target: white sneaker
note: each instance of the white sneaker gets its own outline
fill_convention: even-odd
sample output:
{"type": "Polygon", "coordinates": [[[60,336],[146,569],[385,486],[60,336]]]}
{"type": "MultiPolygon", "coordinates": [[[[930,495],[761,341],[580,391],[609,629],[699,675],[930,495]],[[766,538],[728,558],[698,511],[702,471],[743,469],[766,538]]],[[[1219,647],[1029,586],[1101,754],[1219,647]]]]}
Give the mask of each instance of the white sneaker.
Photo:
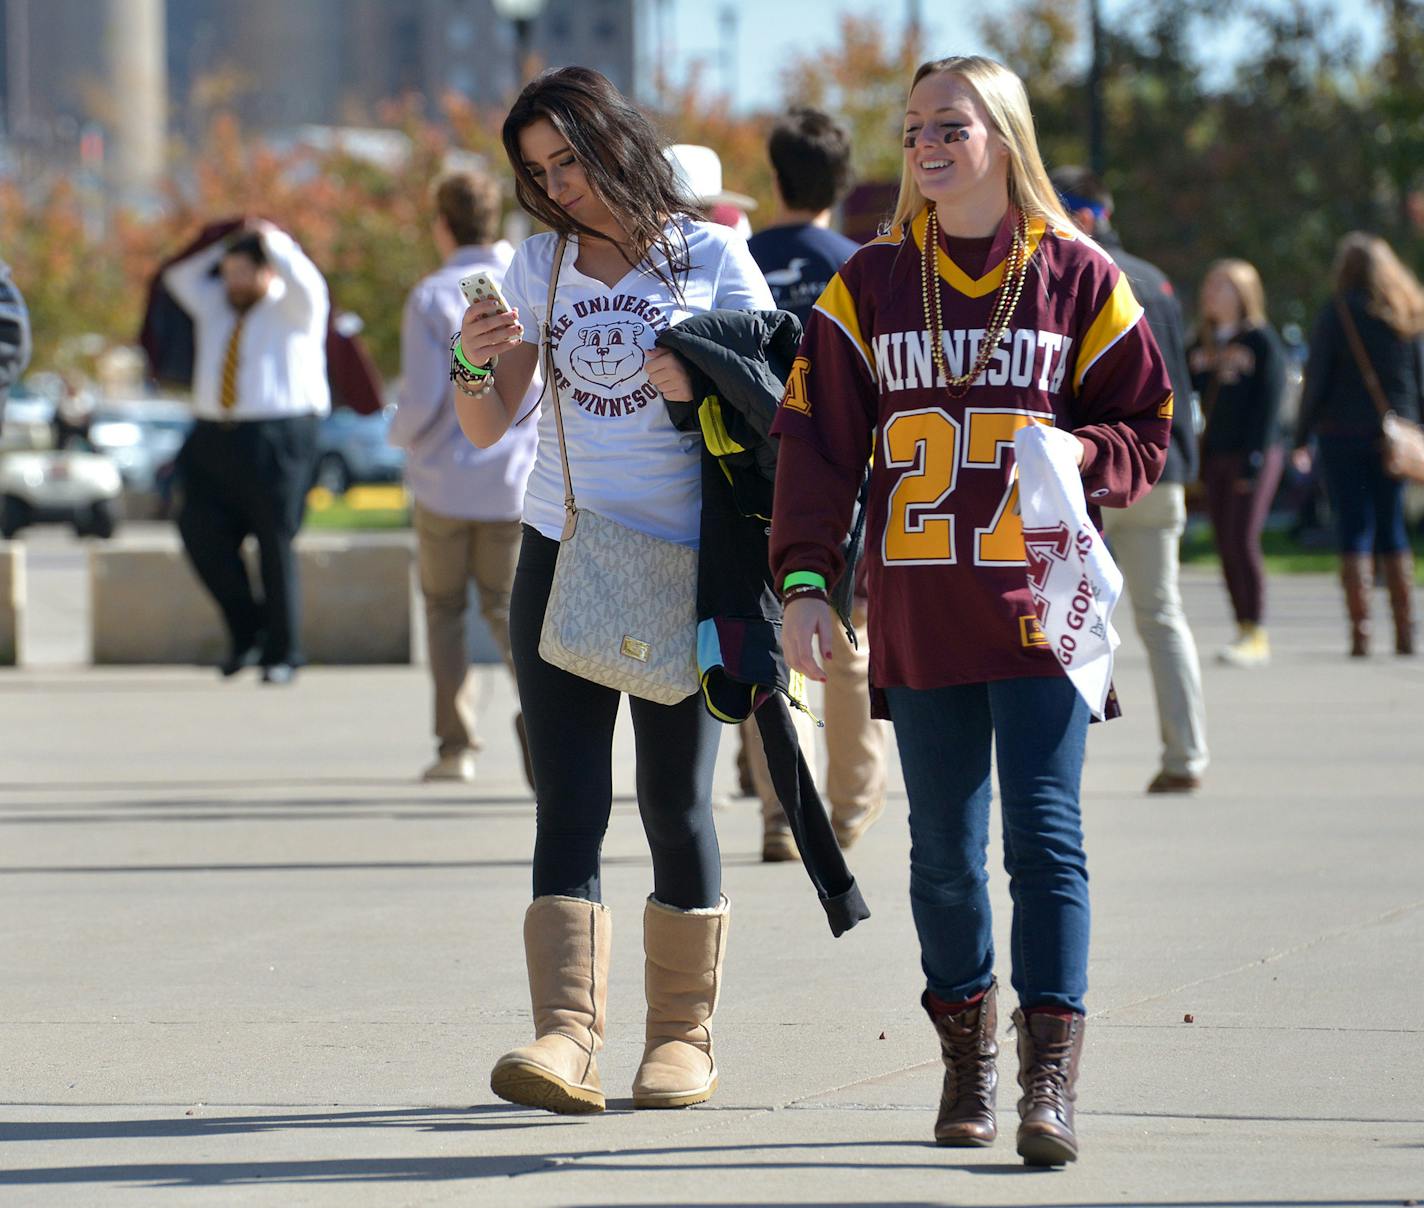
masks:
{"type": "Polygon", "coordinates": [[[476,778],[475,751],[467,749],[462,751],[441,757],[423,772],[421,778],[422,782],[473,782],[476,778]]]}
{"type": "Polygon", "coordinates": [[[1266,631],[1258,625],[1242,625],[1236,641],[1218,651],[1217,657],[1220,662],[1242,668],[1254,668],[1267,666],[1270,661],[1270,646],[1266,631]]]}

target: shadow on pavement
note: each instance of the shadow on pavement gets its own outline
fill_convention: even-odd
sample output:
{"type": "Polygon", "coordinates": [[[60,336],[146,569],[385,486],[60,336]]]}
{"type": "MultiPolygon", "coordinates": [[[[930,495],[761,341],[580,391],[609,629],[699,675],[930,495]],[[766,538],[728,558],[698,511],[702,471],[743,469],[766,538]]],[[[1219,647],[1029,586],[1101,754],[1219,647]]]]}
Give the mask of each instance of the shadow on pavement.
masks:
{"type": "MultiPolygon", "coordinates": [[[[462,870],[500,868],[528,868],[529,858],[517,858],[456,861],[401,861],[213,864],[44,866],[0,866],[0,876],[16,876],[78,874],[85,875],[108,874],[300,872],[405,871],[462,870]]],[[[647,856],[602,856],[603,865],[641,866],[650,863],[647,856]]]]}
{"type": "MultiPolygon", "coordinates": [[[[954,1155],[927,1142],[867,1140],[821,1142],[648,1147],[627,1149],[561,1149],[538,1155],[385,1157],[229,1162],[169,1162],[60,1166],[0,1171],[0,1186],[103,1184],[179,1187],[290,1183],[442,1182],[512,1177],[547,1172],[665,1173],[676,1170],[919,1171],[1052,1178],[1054,1171],[1024,1167],[1009,1150],[1001,1162],[956,1163],[954,1155]],[[906,1151],[906,1161],[860,1161],[845,1150],[906,1151]],[[821,1155],[803,1160],[778,1160],[777,1154],[793,1152],[821,1155]],[[728,1159],[730,1155],[765,1155],[766,1161],[728,1159]],[[939,1160],[922,1160],[933,1152],[939,1160]]],[[[308,1129],[378,1128],[430,1132],[577,1128],[587,1118],[563,1118],[498,1104],[466,1108],[425,1108],[231,1116],[219,1115],[108,1121],[7,1121],[0,1124],[0,1143],[166,1138],[200,1140],[217,1136],[308,1129]]],[[[1142,1200],[1142,1208],[1385,1208],[1399,1199],[1142,1200]]],[[[1103,1201],[1044,1201],[1038,1208],[1109,1208],[1103,1201]]],[[[755,1208],[754,1203],[729,1201],[701,1208],[755,1208]]],[[[891,1208],[890,1202],[848,1201],[864,1208],[891,1208]]],[[[930,1208],[930,1204],[895,1202],[896,1208],[930,1208]]],[[[589,1203],[579,1208],[620,1208],[612,1204],[589,1203]]],[[[648,1208],[683,1208],[671,1203],[648,1208]]]]}

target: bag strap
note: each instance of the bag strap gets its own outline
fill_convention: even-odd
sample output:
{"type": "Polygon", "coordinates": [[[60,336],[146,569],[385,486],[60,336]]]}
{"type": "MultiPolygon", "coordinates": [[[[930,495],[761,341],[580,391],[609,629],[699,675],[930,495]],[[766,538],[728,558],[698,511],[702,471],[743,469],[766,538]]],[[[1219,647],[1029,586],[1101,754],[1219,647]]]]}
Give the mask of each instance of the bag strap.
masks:
{"type": "Polygon", "coordinates": [[[1336,294],[1333,300],[1356,364],[1369,394],[1383,421],[1393,412],[1376,372],[1368,356],[1348,306],[1340,295],[1336,294]]]}
{"type": "Polygon", "coordinates": [[[567,540],[572,536],[576,523],[577,511],[568,458],[566,440],[557,379],[549,333],[558,280],[568,240],[567,235],[560,233],[551,270],[545,314],[540,325],[540,342],[544,360],[545,380],[554,402],[554,412],[565,492],[565,521],[561,540],[567,540]]]}

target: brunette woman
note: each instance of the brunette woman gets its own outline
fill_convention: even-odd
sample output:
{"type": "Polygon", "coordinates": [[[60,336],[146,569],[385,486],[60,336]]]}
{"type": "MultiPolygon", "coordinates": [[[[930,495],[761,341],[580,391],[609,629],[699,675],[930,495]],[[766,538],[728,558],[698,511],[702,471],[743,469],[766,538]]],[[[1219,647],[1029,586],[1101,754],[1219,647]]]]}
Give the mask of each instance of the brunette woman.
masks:
{"type": "Polygon", "coordinates": [[[1413,564],[1404,512],[1404,484],[1384,471],[1380,449],[1382,411],[1393,411],[1401,420],[1418,422],[1424,401],[1424,288],[1383,239],[1364,232],[1352,232],[1339,242],[1333,269],[1333,297],[1320,314],[1311,337],[1294,458],[1299,469],[1309,469],[1308,440],[1314,435],[1336,523],[1352,656],[1367,656],[1370,642],[1370,595],[1375,557],[1382,567],[1393,614],[1396,654],[1414,654],[1413,564]]]}
{"type": "MultiPolygon", "coordinates": [[[[654,537],[695,547],[698,543],[701,494],[698,445],[674,429],[663,401],[692,398],[687,368],[670,352],[653,348],[658,332],[692,314],[719,308],[773,309],[770,292],[739,235],[702,220],[695,202],[683,193],[647,119],[602,76],[586,68],[547,71],[524,89],[504,123],[503,138],[522,207],[550,229],[520,246],[504,280],[508,313],[483,304],[466,312],[456,353],[457,405],[462,426],[475,445],[488,446],[511,424],[539,359],[541,332],[549,347],[565,427],[570,471],[580,505],[654,537]]],[[[490,1078],[493,1092],[513,1102],[569,1113],[603,1110],[605,1101],[595,1059],[603,1038],[612,919],[601,902],[600,851],[611,810],[611,744],[621,693],[546,664],[537,649],[564,522],[564,490],[552,395],[547,395],[524,512],[524,540],[511,600],[511,642],[538,798],[531,903],[523,931],[536,1039],[498,1059],[490,1078]]],[[[709,1099],[718,1081],[708,1026],[718,999],[728,920],[710,793],[720,725],[694,695],[671,707],[629,698],[636,744],[638,802],[653,861],[653,891],[644,911],[648,1042],[632,1088],[637,1107],[680,1107],[709,1099]]]]}

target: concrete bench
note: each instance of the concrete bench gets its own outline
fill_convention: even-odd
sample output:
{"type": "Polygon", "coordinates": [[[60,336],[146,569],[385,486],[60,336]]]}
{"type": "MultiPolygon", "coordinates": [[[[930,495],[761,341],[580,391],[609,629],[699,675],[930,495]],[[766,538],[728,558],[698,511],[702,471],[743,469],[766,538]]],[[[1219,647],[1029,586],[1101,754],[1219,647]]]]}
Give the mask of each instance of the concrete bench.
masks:
{"type": "MultiPolygon", "coordinates": [[[[226,652],[226,637],[219,613],[187,562],[175,533],[156,533],[90,546],[92,661],[96,664],[185,664],[218,662],[226,652]]],[[[319,534],[299,535],[296,546],[302,595],[302,645],[309,662],[331,664],[409,664],[412,659],[412,576],[414,540],[410,534],[319,534]]],[[[244,553],[257,584],[255,543],[249,541],[244,553]]]]}
{"type": "Polygon", "coordinates": [[[0,540],[0,666],[16,666],[19,660],[19,630],[25,603],[25,579],[24,546],[15,543],[0,540]]]}

